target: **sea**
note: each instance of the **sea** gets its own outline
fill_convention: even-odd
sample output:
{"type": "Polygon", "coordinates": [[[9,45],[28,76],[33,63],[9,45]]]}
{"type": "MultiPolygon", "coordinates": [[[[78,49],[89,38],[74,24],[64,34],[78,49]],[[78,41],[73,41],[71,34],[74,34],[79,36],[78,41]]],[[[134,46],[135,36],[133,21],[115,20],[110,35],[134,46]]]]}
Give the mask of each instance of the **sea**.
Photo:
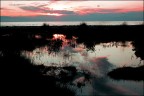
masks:
{"type": "Polygon", "coordinates": [[[71,25],[79,25],[81,23],[86,23],[88,25],[124,25],[122,24],[129,25],[136,25],[143,24],[144,22],[144,21],[49,21],[45,22],[0,22],[0,26],[42,26],[43,24],[47,24],[51,26],[56,26],[71,25]]]}

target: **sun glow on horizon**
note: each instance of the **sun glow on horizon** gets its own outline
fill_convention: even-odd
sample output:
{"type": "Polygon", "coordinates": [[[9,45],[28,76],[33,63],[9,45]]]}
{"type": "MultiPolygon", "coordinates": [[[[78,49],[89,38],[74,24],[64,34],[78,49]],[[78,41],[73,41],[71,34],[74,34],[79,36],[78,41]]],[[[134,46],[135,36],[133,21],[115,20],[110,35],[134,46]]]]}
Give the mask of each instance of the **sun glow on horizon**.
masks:
{"type": "Polygon", "coordinates": [[[62,5],[52,5],[47,7],[53,10],[67,10],[68,8],[68,6],[64,5],[66,6],[62,5]]]}
{"type": "Polygon", "coordinates": [[[47,13],[44,15],[53,16],[63,16],[63,14],[57,13],[47,13]]]}
{"type": "MultiPolygon", "coordinates": [[[[103,1],[61,1],[53,0],[51,1],[16,1],[18,2],[12,1],[13,2],[5,1],[1,1],[0,12],[1,10],[1,16],[18,17],[36,17],[40,18],[40,16],[45,16],[49,18],[49,21],[51,18],[57,20],[56,17],[62,17],[62,20],[66,19],[67,20],[71,20],[74,16],[75,21],[77,19],[76,15],[77,16],[81,18],[80,16],[83,15],[82,19],[83,17],[85,20],[85,17],[90,19],[90,20],[95,17],[92,17],[98,14],[105,16],[102,14],[110,14],[109,16],[112,16],[112,14],[121,14],[132,18],[132,20],[134,20],[133,18],[139,18],[141,19],[143,17],[142,12],[144,11],[142,1],[103,1]],[[128,12],[128,16],[127,14],[128,12]],[[132,16],[131,15],[132,12],[132,16]],[[135,15],[136,14],[138,15],[135,15]],[[86,17],[87,16],[89,17],[86,17]],[[65,18],[66,17],[68,18],[65,18]],[[75,18],[76,16],[76,19],[75,18]]],[[[116,17],[119,18],[123,18],[121,17],[116,17]]],[[[108,18],[110,17],[106,17],[108,18]]]]}
{"type": "Polygon", "coordinates": [[[55,13],[40,13],[40,15],[49,16],[55,16],[59,17],[64,15],[65,14],[55,13]]]}

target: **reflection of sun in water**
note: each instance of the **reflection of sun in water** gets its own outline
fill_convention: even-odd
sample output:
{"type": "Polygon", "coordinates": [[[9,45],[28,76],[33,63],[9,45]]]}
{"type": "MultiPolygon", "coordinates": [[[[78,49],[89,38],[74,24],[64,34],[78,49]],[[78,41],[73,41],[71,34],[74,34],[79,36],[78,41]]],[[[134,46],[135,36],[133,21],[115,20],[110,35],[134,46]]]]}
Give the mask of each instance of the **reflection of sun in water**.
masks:
{"type": "Polygon", "coordinates": [[[54,34],[52,39],[55,39],[53,40],[58,39],[65,39],[67,37],[65,35],[61,34],[54,34]]]}

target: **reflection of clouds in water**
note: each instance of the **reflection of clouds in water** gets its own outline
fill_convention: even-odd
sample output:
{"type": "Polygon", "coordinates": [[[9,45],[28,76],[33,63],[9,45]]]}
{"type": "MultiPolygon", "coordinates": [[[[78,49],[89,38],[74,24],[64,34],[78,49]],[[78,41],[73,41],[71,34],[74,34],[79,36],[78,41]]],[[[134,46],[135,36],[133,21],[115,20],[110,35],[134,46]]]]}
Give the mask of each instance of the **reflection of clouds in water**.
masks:
{"type": "Polygon", "coordinates": [[[117,85],[110,83],[108,83],[107,79],[101,78],[96,78],[98,79],[93,78],[92,83],[94,93],[93,96],[94,94],[101,95],[111,95],[109,96],[114,95],[114,96],[127,95],[139,95],[137,93],[133,92],[127,88],[124,87],[119,85],[118,87],[117,85]]]}
{"type": "Polygon", "coordinates": [[[59,52],[57,53],[52,52],[54,53],[49,54],[48,50],[46,50],[48,51],[44,50],[48,48],[40,48],[36,49],[32,52],[27,52],[29,51],[23,52],[23,55],[27,56],[26,57],[31,59],[32,63],[40,65],[43,64],[46,66],[55,66],[59,67],[68,66],[74,66],[80,71],[87,71],[94,76],[103,76],[108,70],[108,66],[112,65],[107,61],[106,57],[95,57],[91,58],[89,52],[85,50],[81,51],[73,51],[76,49],[68,46],[64,46],[66,47],[59,52]]]}
{"type": "Polygon", "coordinates": [[[138,66],[138,65],[140,61],[140,59],[137,59],[135,55],[134,56],[134,51],[132,51],[132,47],[131,42],[127,42],[126,45],[119,43],[114,43],[116,42],[107,44],[103,43],[99,45],[97,45],[96,44],[95,49],[101,49],[96,51],[96,55],[101,57],[102,56],[108,56],[108,60],[117,67],[128,66],[138,66]]]}
{"type": "MultiPolygon", "coordinates": [[[[68,42],[70,41],[64,39],[63,41],[65,41],[61,47],[59,52],[49,52],[48,47],[49,46],[40,47],[42,48],[37,48],[31,52],[27,51],[23,51],[22,54],[24,56],[32,61],[32,63],[40,65],[42,64],[46,66],[54,66],[60,68],[58,67],[72,66],[76,67],[78,76],[74,77],[74,78],[72,81],[73,84],[77,86],[78,87],[73,87],[73,89],[76,89],[76,94],[79,95],[138,95],[134,92],[136,91],[132,92],[131,90],[128,90],[129,88],[109,82],[108,78],[106,77],[107,71],[108,73],[113,64],[111,62],[115,61],[117,62],[116,63],[128,62],[129,65],[130,63],[130,61],[123,59],[119,59],[122,58],[129,57],[132,53],[131,47],[123,45],[126,47],[125,50],[120,50],[123,48],[119,46],[119,43],[114,43],[98,45],[95,46],[96,51],[87,51],[87,50],[84,45],[85,44],[78,44],[74,47],[70,46],[68,42]],[[117,59],[122,61],[117,61],[117,59]],[[125,53],[126,55],[126,56],[124,55],[125,53]],[[117,55],[120,54],[122,55],[117,55]]],[[[67,85],[67,86],[72,87],[71,85],[67,85]]],[[[51,70],[50,73],[46,73],[49,74],[51,74],[51,70]]]]}
{"type": "Polygon", "coordinates": [[[91,62],[95,64],[93,65],[97,65],[97,67],[99,70],[101,74],[102,75],[107,74],[107,73],[112,65],[112,64],[108,62],[107,56],[102,56],[104,57],[93,58],[91,62]]]}
{"type": "MultiPolygon", "coordinates": [[[[96,45],[95,47],[96,51],[87,51],[84,44],[78,44],[74,47],[70,46],[70,44],[74,42],[76,44],[75,38],[74,40],[67,40],[66,37],[62,37],[64,38],[60,38],[63,40],[63,44],[60,48],[60,51],[56,52],[50,52],[49,47],[51,46],[46,46],[39,48],[37,48],[31,52],[26,51],[21,53],[32,61],[32,63],[40,65],[42,64],[46,66],[54,66],[58,67],[71,66],[75,66],[78,70],[83,71],[87,71],[95,76],[102,76],[106,74],[109,70],[110,66],[114,64],[110,64],[110,62],[114,63],[115,65],[118,64],[119,64],[120,67],[123,63],[126,64],[130,64],[130,62],[132,62],[131,58],[129,58],[130,55],[132,51],[129,46],[130,46],[130,42],[123,44],[126,47],[124,52],[121,52],[122,44],[120,43],[113,42],[107,43],[101,43],[100,45],[96,45]],[[127,47],[128,45],[128,49],[127,47]]],[[[136,60],[132,60],[134,61],[136,60]]],[[[57,41],[57,38],[56,39],[57,41]]]]}
{"type": "Polygon", "coordinates": [[[126,96],[129,95],[136,96],[140,96],[140,94],[136,93],[138,92],[134,90],[133,92],[132,89],[125,86],[123,86],[119,84],[119,85],[108,81],[110,80],[106,78],[99,78],[91,77],[89,81],[87,81],[86,80],[83,76],[82,76],[78,78],[73,82],[75,83],[76,81],[76,84],[80,82],[84,85],[86,85],[79,88],[81,89],[77,89],[76,92],[77,95],[86,95],[90,96],[88,95],[93,96],[97,95],[100,96],[98,95],[102,96],[100,95],[111,96],[124,96],[122,95],[126,96]],[[84,82],[85,80],[86,82],[84,82]]]}
{"type": "Polygon", "coordinates": [[[114,84],[107,83],[106,86],[110,89],[109,92],[110,94],[114,93],[112,94],[117,94],[117,96],[120,95],[128,95],[139,96],[139,94],[137,94],[137,93],[130,90],[129,89],[122,86],[118,86],[114,84]]]}

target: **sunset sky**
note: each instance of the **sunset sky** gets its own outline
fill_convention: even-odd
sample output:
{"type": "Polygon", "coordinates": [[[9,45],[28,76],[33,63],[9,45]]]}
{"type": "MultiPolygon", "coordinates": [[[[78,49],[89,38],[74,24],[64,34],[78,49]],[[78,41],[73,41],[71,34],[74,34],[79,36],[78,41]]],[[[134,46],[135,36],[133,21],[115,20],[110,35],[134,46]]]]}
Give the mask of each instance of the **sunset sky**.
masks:
{"type": "Polygon", "coordinates": [[[143,4],[143,0],[124,1],[125,0],[117,1],[113,1],[109,0],[105,1],[65,1],[56,0],[42,1],[7,1],[3,0],[2,2],[1,0],[0,12],[1,10],[1,20],[4,21],[79,21],[83,20],[88,21],[125,21],[123,20],[130,21],[142,21],[143,19],[143,11],[144,13],[143,4]]]}

